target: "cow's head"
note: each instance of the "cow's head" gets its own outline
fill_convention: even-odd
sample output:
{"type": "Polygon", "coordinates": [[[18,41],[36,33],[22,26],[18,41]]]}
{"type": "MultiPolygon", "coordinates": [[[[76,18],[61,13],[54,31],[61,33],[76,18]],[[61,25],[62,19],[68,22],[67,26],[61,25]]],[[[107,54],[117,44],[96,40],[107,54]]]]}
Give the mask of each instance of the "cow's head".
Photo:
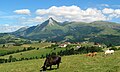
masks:
{"type": "Polygon", "coordinates": [[[46,66],[42,66],[43,71],[46,71],[47,67],[46,66]]]}

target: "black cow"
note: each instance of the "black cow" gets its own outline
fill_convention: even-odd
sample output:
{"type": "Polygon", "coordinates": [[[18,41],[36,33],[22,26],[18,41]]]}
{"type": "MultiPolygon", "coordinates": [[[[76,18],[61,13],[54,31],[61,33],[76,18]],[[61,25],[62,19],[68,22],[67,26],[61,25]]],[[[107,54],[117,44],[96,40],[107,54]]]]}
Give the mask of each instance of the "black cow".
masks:
{"type": "Polygon", "coordinates": [[[44,63],[44,66],[42,66],[44,72],[45,70],[46,72],[47,67],[50,67],[51,70],[52,66],[53,65],[57,65],[57,68],[59,68],[59,64],[61,63],[61,57],[59,56],[53,55],[55,56],[51,56],[47,57],[44,63]]]}

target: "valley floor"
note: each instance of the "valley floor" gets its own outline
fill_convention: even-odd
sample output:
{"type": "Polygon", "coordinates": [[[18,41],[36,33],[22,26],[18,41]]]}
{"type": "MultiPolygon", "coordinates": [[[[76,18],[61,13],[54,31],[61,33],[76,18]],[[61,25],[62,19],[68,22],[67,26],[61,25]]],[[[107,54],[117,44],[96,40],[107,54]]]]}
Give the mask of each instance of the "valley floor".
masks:
{"type": "MultiPolygon", "coordinates": [[[[60,64],[60,68],[58,69],[56,69],[56,66],[51,67],[54,69],[52,70],[47,70],[47,72],[120,72],[120,51],[116,51],[114,55],[103,56],[103,51],[102,53],[98,53],[98,55],[94,57],[88,57],[84,54],[73,55],[69,56],[63,56],[62,59],[62,63],[60,64]]],[[[33,60],[13,62],[11,63],[0,64],[0,72],[40,72],[41,67],[43,64],[45,59],[37,59],[33,60]]]]}

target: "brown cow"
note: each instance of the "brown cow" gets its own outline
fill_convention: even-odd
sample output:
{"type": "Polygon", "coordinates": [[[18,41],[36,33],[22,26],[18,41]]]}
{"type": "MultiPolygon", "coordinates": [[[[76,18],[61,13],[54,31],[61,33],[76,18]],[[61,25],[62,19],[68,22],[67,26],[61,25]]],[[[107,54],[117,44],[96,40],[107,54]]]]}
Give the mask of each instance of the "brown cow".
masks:
{"type": "Polygon", "coordinates": [[[92,56],[92,53],[88,53],[88,54],[85,55],[87,56],[92,56]]]}
{"type": "Polygon", "coordinates": [[[87,56],[92,56],[92,57],[97,55],[97,52],[92,52],[94,53],[89,53],[85,55],[87,56]]]}
{"type": "Polygon", "coordinates": [[[97,55],[97,52],[94,52],[92,53],[94,57],[95,56],[97,55]]]}
{"type": "Polygon", "coordinates": [[[61,63],[61,57],[59,56],[53,55],[55,56],[51,56],[47,57],[44,63],[44,66],[42,66],[44,72],[45,70],[46,72],[47,67],[50,67],[51,70],[52,66],[53,65],[57,65],[57,68],[59,68],[59,64],[61,63]]]}

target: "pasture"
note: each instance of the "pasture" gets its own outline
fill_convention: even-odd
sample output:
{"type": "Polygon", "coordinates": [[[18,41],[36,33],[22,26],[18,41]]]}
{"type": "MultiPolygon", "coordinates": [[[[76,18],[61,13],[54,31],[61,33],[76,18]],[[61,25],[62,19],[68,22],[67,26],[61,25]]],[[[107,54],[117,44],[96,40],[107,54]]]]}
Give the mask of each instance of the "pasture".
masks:
{"type": "MultiPolygon", "coordinates": [[[[7,47],[3,48],[2,47],[3,45],[1,43],[0,48],[0,54],[4,54],[5,53],[14,51],[19,50],[23,50],[25,48],[32,47],[39,48],[37,47],[42,48],[52,45],[50,44],[52,43],[46,43],[48,42],[44,43],[38,43],[26,44],[19,46],[8,45],[10,46],[6,48],[7,47]]],[[[6,45],[7,45],[7,44],[6,43],[6,45]]]]}
{"type": "Polygon", "coordinates": [[[26,58],[37,57],[41,57],[39,56],[44,55],[44,57],[47,53],[58,52],[62,50],[65,50],[65,48],[58,48],[55,50],[51,49],[47,48],[49,49],[41,48],[38,50],[34,49],[36,50],[34,50],[22,52],[11,54],[3,56],[0,57],[1,58],[3,58],[8,59],[10,55],[11,55],[16,58],[18,59],[22,58],[26,58]],[[21,54],[22,54],[22,55],[21,56],[21,54]]]}
{"type": "MultiPolygon", "coordinates": [[[[58,69],[56,69],[56,66],[51,67],[54,69],[52,70],[47,70],[47,72],[120,72],[120,51],[116,51],[114,55],[103,56],[104,53],[102,52],[98,53],[98,55],[93,57],[88,57],[84,54],[73,55],[67,56],[63,56],[62,59],[62,63],[60,64],[60,68],[58,69]]],[[[0,72],[40,72],[40,68],[43,64],[45,59],[33,59],[35,60],[22,61],[14,62],[10,63],[0,64],[0,72]]]]}

